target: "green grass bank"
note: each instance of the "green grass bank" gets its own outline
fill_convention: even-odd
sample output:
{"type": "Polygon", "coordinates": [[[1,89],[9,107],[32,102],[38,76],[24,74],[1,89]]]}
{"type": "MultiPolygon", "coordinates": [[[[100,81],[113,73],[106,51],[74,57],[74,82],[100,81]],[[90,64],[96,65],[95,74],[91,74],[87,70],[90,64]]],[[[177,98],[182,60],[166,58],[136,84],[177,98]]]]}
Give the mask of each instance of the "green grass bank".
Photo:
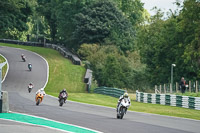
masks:
{"type": "MultiPolygon", "coordinates": [[[[97,94],[91,93],[92,94],[85,93],[85,85],[83,82],[83,77],[85,73],[85,68],[81,66],[73,65],[70,60],[68,60],[63,57],[56,51],[51,49],[38,47],[25,46],[17,45],[6,44],[0,43],[0,45],[2,45],[12,47],[16,47],[26,49],[37,53],[43,56],[48,61],[50,69],[49,81],[46,88],[45,89],[48,95],[49,94],[57,97],[60,90],[61,89],[65,87],[69,90],[69,96],[68,100],[76,101],[79,102],[92,104],[99,105],[116,108],[118,98],[97,94]]],[[[152,104],[135,102],[135,96],[134,94],[130,94],[131,99],[132,103],[129,109],[133,111],[150,113],[171,116],[180,117],[200,120],[200,111],[191,109],[188,109],[177,107],[168,106],[156,104],[152,104]]]]}
{"type": "MultiPolygon", "coordinates": [[[[7,69],[7,68],[7,64],[3,66],[5,67],[2,68],[2,78],[3,80],[6,73],[7,69]]],[[[0,54],[0,63],[2,63],[6,61],[0,54]]]]}

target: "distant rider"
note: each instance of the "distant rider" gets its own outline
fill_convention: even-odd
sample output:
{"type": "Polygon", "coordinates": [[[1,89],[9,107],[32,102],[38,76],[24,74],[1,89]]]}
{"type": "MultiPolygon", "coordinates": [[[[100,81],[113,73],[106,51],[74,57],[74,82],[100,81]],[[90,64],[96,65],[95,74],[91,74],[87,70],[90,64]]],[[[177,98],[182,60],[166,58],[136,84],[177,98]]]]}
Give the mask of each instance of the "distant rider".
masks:
{"type": "Polygon", "coordinates": [[[64,99],[64,103],[66,103],[66,100],[68,96],[68,94],[65,88],[62,90],[61,90],[58,97],[60,101],[61,95],[63,93],[67,94],[66,95],[66,97],[64,99]]]}
{"type": "Polygon", "coordinates": [[[26,56],[23,54],[21,54],[21,58],[24,58],[26,56]]]}
{"type": "Polygon", "coordinates": [[[33,83],[31,81],[28,86],[28,87],[32,87],[33,89],[33,83]]]}
{"type": "Polygon", "coordinates": [[[26,55],[22,54],[21,55],[22,60],[26,61],[25,60],[25,56],[26,55]]]}
{"type": "Polygon", "coordinates": [[[33,66],[32,65],[31,63],[28,63],[28,67],[29,69],[33,66]]]}
{"type": "Polygon", "coordinates": [[[129,103],[130,104],[131,104],[130,99],[127,92],[124,93],[124,94],[120,96],[119,101],[118,99],[117,111],[118,113],[118,108],[120,104],[123,99],[127,99],[129,103]]]}

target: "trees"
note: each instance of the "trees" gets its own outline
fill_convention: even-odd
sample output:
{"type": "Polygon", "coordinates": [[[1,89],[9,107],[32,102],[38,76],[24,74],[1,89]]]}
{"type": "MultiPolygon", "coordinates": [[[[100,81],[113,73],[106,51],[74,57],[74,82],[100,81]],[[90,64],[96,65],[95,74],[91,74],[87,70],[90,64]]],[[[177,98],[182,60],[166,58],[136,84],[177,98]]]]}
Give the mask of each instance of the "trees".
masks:
{"type": "Polygon", "coordinates": [[[183,10],[182,8],[180,15],[179,29],[181,33],[183,41],[182,39],[181,43],[183,48],[184,46],[184,52],[183,56],[184,60],[184,63],[186,66],[187,75],[186,76],[192,79],[200,79],[200,69],[199,71],[200,63],[200,1],[194,0],[188,0],[184,2],[183,10]]]}
{"type": "Polygon", "coordinates": [[[22,0],[1,0],[0,3],[0,38],[4,38],[19,39],[23,33],[23,31],[27,31],[28,29],[28,27],[26,23],[28,22],[28,15],[29,17],[32,13],[32,8],[28,1],[22,0]]]}
{"type": "MultiPolygon", "coordinates": [[[[94,0],[72,0],[74,1],[61,0],[58,5],[56,13],[57,15],[57,21],[58,31],[59,41],[66,43],[68,47],[73,48],[75,48],[77,45],[72,37],[75,30],[75,25],[74,18],[75,20],[75,15],[81,12],[83,7],[87,8],[94,0]]],[[[80,37],[76,38],[77,39],[80,37]]]]}
{"type": "Polygon", "coordinates": [[[142,21],[143,23],[144,18],[143,17],[144,8],[143,7],[144,4],[139,0],[113,0],[116,1],[117,4],[119,8],[123,12],[126,17],[127,18],[128,18],[131,23],[133,27],[133,28],[137,28],[142,21]]]}
{"type": "Polygon", "coordinates": [[[126,53],[127,57],[122,54],[116,46],[112,45],[106,46],[100,46],[96,44],[85,44],[80,47],[78,53],[81,55],[90,62],[90,69],[92,69],[94,78],[96,79],[99,86],[108,86],[113,87],[124,88],[135,89],[142,88],[142,86],[148,84],[145,79],[146,74],[144,72],[145,65],[140,62],[140,55],[136,52],[130,52],[126,53]]]}
{"type": "Polygon", "coordinates": [[[200,2],[193,0],[188,0],[184,2],[183,8],[178,15],[171,14],[168,19],[165,20],[161,19],[162,15],[162,12],[158,11],[156,15],[151,19],[151,23],[140,27],[140,31],[137,37],[138,40],[137,43],[140,48],[143,63],[147,64],[147,72],[152,85],[166,83],[170,83],[170,70],[171,64],[176,64],[174,79],[177,81],[183,76],[189,79],[195,79],[199,78],[199,61],[200,57],[199,52],[199,40],[200,33],[199,24],[200,2]]]}
{"type": "Polygon", "coordinates": [[[78,46],[84,43],[100,43],[117,44],[118,47],[125,51],[131,48],[133,44],[131,40],[134,35],[134,32],[131,25],[128,20],[124,17],[120,11],[113,2],[104,0],[102,1],[98,1],[94,3],[88,7],[84,8],[81,12],[76,15],[75,20],[75,30],[73,34],[73,37],[78,46]],[[119,39],[124,40],[119,43],[118,42],[119,39]],[[124,43],[127,46],[123,46],[124,43]],[[126,39],[122,38],[126,37],[126,39]]]}
{"type": "Polygon", "coordinates": [[[57,20],[56,15],[57,17],[56,10],[58,3],[56,0],[37,0],[38,4],[38,6],[36,10],[37,10],[38,17],[37,19],[41,17],[42,16],[44,16],[45,20],[48,24],[49,27],[48,27],[50,31],[50,39],[52,42],[56,42],[57,26],[57,20]]]}

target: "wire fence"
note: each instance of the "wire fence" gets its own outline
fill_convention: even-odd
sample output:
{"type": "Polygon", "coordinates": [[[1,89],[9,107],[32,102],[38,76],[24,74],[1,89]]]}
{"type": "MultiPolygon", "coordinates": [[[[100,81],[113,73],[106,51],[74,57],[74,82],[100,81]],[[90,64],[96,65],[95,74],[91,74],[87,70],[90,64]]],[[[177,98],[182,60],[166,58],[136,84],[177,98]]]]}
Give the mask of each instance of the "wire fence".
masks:
{"type": "MultiPolygon", "coordinates": [[[[163,94],[168,93],[179,93],[181,92],[181,88],[178,82],[175,82],[175,85],[174,83],[172,87],[171,83],[168,83],[159,85],[155,85],[155,93],[165,93],[163,94]]],[[[200,82],[198,81],[189,81],[185,86],[185,92],[195,93],[199,93],[200,91],[200,82]]]]}

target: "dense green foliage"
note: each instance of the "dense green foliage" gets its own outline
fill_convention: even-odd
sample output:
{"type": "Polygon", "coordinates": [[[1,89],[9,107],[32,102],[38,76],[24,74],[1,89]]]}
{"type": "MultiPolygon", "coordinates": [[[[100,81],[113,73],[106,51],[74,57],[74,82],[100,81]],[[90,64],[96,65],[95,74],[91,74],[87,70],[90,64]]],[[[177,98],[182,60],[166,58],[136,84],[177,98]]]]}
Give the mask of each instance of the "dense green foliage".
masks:
{"type": "Polygon", "coordinates": [[[143,63],[147,64],[147,74],[148,72],[150,82],[153,84],[170,83],[170,76],[171,64],[176,64],[176,67],[174,68],[174,72],[175,81],[179,81],[182,75],[188,80],[195,80],[200,78],[199,75],[199,59],[200,33],[200,27],[199,29],[200,21],[200,3],[195,0],[185,0],[184,4],[182,9],[178,15],[173,13],[169,17],[167,20],[163,20],[162,17],[163,16],[162,12],[158,11],[156,15],[151,18],[150,24],[141,26],[137,37],[138,41],[138,45],[141,51],[141,55],[143,63]]]}
{"type": "Polygon", "coordinates": [[[130,23],[123,15],[119,10],[114,3],[108,0],[104,0],[95,3],[90,6],[83,9],[80,13],[75,16],[75,20],[76,28],[75,26],[74,36],[75,42],[79,45],[83,44],[84,43],[110,43],[118,46],[121,50],[125,51],[131,49],[132,49],[132,45],[131,41],[133,37],[134,33],[132,27],[130,23]],[[123,41],[118,41],[121,40],[123,41]]]}
{"type": "MultiPolygon", "coordinates": [[[[169,12],[167,17],[163,18],[164,14],[161,10],[155,8],[157,11],[156,15],[149,17],[147,12],[143,7],[143,3],[139,0],[51,0],[35,0],[31,1],[23,0],[0,0],[0,38],[7,38],[24,40],[29,33],[36,40],[44,36],[51,42],[56,43],[64,43],[69,48],[78,53],[81,58],[85,60],[85,66],[90,67],[93,71],[93,75],[99,86],[107,86],[131,89],[135,89],[140,88],[144,89],[148,86],[153,86],[156,84],[170,83],[171,64],[176,64],[174,71],[174,81],[179,81],[182,76],[189,80],[193,80],[200,79],[200,18],[200,2],[197,0],[184,0],[182,7],[178,10],[169,12]]],[[[181,4],[177,2],[175,3],[180,6],[181,4]]]]}
{"type": "Polygon", "coordinates": [[[111,45],[107,46],[100,46],[96,44],[83,44],[79,50],[78,52],[80,56],[84,57],[84,59],[87,59],[90,63],[86,65],[88,66],[94,71],[93,74],[99,85],[100,86],[109,86],[130,89],[135,89],[143,86],[144,88],[146,85],[145,78],[146,74],[144,72],[145,65],[140,63],[140,57],[138,53],[136,52],[127,52],[125,57],[123,53],[118,50],[116,46],[111,45]]]}
{"type": "Polygon", "coordinates": [[[0,38],[4,38],[17,39],[21,37],[22,37],[23,31],[27,31],[28,30],[28,26],[26,23],[28,22],[28,18],[32,13],[32,8],[29,2],[24,0],[25,1],[19,0],[1,0],[0,3],[0,38]]]}

